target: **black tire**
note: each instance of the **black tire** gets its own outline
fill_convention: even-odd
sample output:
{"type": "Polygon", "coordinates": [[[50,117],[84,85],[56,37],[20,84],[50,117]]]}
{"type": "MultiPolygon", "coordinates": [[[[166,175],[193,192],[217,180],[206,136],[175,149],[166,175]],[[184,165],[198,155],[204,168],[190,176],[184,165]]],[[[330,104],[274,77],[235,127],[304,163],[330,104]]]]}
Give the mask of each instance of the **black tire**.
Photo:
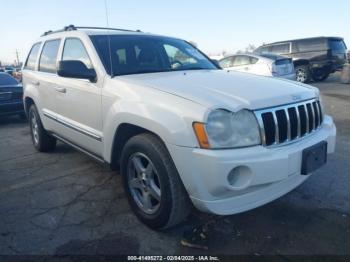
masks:
{"type": "MultiPolygon", "coordinates": [[[[124,146],[121,158],[121,172],[123,180],[123,185],[130,205],[133,211],[141,222],[153,229],[164,229],[169,228],[181,222],[187,217],[191,210],[192,206],[189,198],[170,155],[162,141],[154,135],[145,133],[132,137],[124,146]],[[138,154],[147,157],[151,162],[155,170],[156,175],[159,180],[160,198],[158,205],[158,209],[151,214],[145,212],[139,205],[135,197],[136,194],[141,198],[144,196],[140,188],[138,195],[135,189],[131,189],[130,182],[130,164],[134,156],[138,154]]],[[[138,173],[135,168],[134,173],[138,173]]]]}
{"type": "Polygon", "coordinates": [[[312,79],[317,82],[320,82],[325,80],[329,77],[330,73],[326,72],[323,70],[319,69],[319,70],[314,71],[312,75],[312,79]]]}
{"type": "Polygon", "coordinates": [[[36,106],[34,104],[30,106],[28,117],[29,117],[29,123],[31,136],[34,147],[40,152],[48,152],[54,150],[56,146],[56,139],[49,134],[48,133],[44,128],[37,110],[36,106]],[[37,126],[34,126],[36,122],[37,126]]]}
{"type": "Polygon", "coordinates": [[[310,71],[309,66],[305,65],[300,65],[302,66],[296,66],[295,69],[296,75],[296,79],[297,81],[302,83],[306,83],[310,82],[311,78],[311,74],[310,71]]]}

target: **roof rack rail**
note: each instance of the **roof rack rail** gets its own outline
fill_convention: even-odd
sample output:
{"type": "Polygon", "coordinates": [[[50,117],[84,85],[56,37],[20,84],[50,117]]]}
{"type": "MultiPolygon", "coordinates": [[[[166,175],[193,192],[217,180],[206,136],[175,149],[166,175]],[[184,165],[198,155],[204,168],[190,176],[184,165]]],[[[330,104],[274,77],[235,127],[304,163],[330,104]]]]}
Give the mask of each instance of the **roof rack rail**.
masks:
{"type": "Polygon", "coordinates": [[[44,36],[56,33],[68,31],[72,31],[80,29],[87,29],[104,30],[112,30],[117,31],[134,32],[143,32],[140,30],[133,30],[117,28],[102,27],[98,27],[82,26],[81,27],[79,26],[77,27],[73,25],[70,25],[66,26],[62,29],[53,31],[51,30],[44,32],[45,33],[41,35],[44,36]]]}

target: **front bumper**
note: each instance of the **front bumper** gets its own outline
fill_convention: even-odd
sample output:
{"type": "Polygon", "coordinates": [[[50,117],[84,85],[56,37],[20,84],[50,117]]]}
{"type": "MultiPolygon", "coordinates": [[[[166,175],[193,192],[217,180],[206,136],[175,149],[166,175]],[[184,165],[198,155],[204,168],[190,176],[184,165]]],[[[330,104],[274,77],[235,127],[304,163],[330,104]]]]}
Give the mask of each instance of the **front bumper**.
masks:
{"type": "Polygon", "coordinates": [[[186,189],[193,203],[199,210],[220,215],[225,215],[238,213],[252,209],[272,201],[289,192],[306,180],[309,176],[301,175],[302,150],[323,141],[327,141],[328,145],[328,153],[334,152],[335,148],[336,128],[331,117],[326,116],[320,129],[309,135],[291,144],[273,148],[268,148],[261,146],[228,150],[208,150],[196,148],[188,148],[167,144],[168,148],[176,166],[186,189]],[[237,167],[243,167],[238,180],[230,183],[228,177],[230,172],[237,167]],[[243,181],[239,178],[243,176],[243,181]]]}
{"type": "Polygon", "coordinates": [[[24,108],[23,101],[21,100],[14,100],[16,101],[0,102],[0,116],[10,115],[24,113],[24,108]]]}

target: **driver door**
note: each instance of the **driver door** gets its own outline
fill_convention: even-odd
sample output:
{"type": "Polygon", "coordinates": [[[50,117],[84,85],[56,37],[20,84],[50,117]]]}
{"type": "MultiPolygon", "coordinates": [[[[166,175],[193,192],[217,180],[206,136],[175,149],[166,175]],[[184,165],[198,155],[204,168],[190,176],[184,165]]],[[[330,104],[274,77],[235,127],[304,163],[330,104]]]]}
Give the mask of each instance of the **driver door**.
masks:
{"type": "MultiPolygon", "coordinates": [[[[103,147],[102,138],[101,95],[101,88],[103,79],[97,77],[96,83],[88,80],[62,77],[58,77],[57,82],[57,117],[60,125],[58,132],[60,136],[72,143],[84,149],[90,153],[98,157],[102,157],[103,147]]],[[[63,47],[61,60],[81,60],[88,68],[92,69],[93,65],[88,53],[82,41],[77,38],[66,38],[63,47]]]]}

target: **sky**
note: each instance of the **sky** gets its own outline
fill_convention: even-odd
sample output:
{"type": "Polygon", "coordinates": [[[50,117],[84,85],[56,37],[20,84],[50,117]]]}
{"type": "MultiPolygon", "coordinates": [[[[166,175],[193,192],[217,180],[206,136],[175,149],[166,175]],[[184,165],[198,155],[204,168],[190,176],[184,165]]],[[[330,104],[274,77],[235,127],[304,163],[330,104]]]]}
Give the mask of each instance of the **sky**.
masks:
{"type": "MultiPolygon", "coordinates": [[[[229,53],[244,49],[250,44],[257,46],[266,43],[297,38],[320,36],[339,36],[344,37],[346,43],[350,47],[350,0],[294,0],[290,1],[270,0],[175,0],[170,1],[164,0],[107,0],[109,26],[113,27],[131,29],[138,29],[147,32],[177,37],[197,43],[198,48],[210,55],[215,55],[220,53],[224,50],[229,53]]],[[[105,0],[0,0],[0,61],[13,63],[16,57],[15,51],[18,49],[20,60],[24,60],[32,44],[44,31],[62,28],[66,25],[73,24],[77,26],[106,26],[105,0]]]]}

